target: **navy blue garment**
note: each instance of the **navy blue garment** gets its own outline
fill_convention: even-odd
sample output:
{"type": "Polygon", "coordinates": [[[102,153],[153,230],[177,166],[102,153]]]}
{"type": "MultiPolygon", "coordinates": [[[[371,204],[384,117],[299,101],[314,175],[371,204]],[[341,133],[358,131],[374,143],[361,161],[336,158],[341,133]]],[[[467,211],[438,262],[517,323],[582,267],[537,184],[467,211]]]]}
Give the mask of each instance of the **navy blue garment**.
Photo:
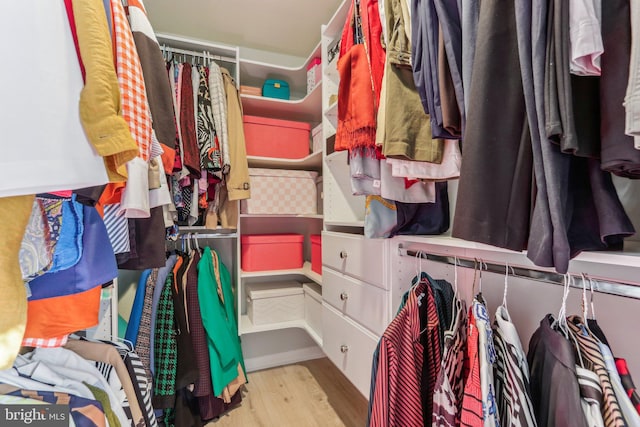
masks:
{"type": "Polygon", "coordinates": [[[30,301],[75,294],[92,289],[99,285],[109,282],[118,276],[117,264],[104,222],[94,207],[83,206],[83,224],[84,232],[82,238],[82,255],[77,264],[70,268],[53,273],[47,273],[33,280],[29,284],[31,292],[30,301]]]}
{"type": "Polygon", "coordinates": [[[397,224],[391,232],[391,238],[395,235],[438,235],[443,233],[448,230],[450,223],[448,188],[447,182],[439,182],[435,184],[436,186],[436,199],[434,203],[408,203],[396,202],[397,214],[397,224]]]}

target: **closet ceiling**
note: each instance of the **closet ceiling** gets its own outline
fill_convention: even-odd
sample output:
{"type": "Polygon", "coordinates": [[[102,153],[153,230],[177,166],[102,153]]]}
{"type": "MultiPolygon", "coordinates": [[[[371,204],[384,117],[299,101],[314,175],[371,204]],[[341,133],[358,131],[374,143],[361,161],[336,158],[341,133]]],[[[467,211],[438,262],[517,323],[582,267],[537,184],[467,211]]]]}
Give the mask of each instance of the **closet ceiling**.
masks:
{"type": "Polygon", "coordinates": [[[327,23],[342,1],[340,0],[182,0],[148,0],[144,3],[155,32],[174,34],[192,38],[307,58],[320,39],[320,25],[327,23]]]}

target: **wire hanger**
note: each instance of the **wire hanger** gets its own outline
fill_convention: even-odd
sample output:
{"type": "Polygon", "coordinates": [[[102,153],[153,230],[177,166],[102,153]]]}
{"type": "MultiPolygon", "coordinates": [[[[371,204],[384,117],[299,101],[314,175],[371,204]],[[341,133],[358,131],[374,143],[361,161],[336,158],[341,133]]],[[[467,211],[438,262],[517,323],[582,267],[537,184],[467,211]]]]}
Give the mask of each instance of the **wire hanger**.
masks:
{"type": "Polygon", "coordinates": [[[479,260],[479,265],[480,269],[479,274],[479,283],[478,281],[479,291],[477,295],[476,294],[476,299],[481,303],[485,305],[486,305],[485,301],[482,295],[482,272],[484,268],[488,269],[488,267],[486,263],[481,260],[479,260]]]}
{"type": "Polygon", "coordinates": [[[582,273],[581,274],[582,287],[581,306],[582,318],[584,323],[588,330],[587,322],[588,312],[587,289],[586,285],[587,279],[586,274],[582,273]]]}
{"type": "Polygon", "coordinates": [[[598,285],[597,281],[594,280],[589,277],[590,291],[590,298],[591,318],[592,320],[596,320],[594,304],[593,298],[594,294],[594,290],[598,290],[598,285]]]}
{"type": "Polygon", "coordinates": [[[557,317],[553,323],[551,328],[555,328],[561,331],[565,337],[565,338],[569,339],[569,332],[566,317],[566,305],[570,289],[570,282],[573,278],[568,273],[564,275],[563,286],[563,296],[561,306],[557,317]]]}
{"type": "Polygon", "coordinates": [[[458,265],[459,261],[457,256],[455,256],[454,259],[454,300],[457,299],[458,295],[458,265]]]}
{"type": "Polygon", "coordinates": [[[504,284],[503,297],[502,306],[507,310],[508,310],[507,303],[508,281],[509,273],[509,267],[508,261],[505,265],[505,271],[504,284]]]}

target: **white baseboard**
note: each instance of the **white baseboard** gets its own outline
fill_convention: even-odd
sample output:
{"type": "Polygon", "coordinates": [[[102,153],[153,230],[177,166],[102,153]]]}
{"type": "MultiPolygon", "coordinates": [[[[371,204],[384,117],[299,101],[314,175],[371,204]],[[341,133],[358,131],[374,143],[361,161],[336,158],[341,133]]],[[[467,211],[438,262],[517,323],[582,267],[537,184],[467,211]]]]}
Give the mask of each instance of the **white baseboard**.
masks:
{"type": "Polygon", "coordinates": [[[326,357],[321,348],[317,346],[307,347],[286,352],[272,354],[245,359],[245,366],[247,371],[249,372],[281,366],[319,358],[326,357]]]}

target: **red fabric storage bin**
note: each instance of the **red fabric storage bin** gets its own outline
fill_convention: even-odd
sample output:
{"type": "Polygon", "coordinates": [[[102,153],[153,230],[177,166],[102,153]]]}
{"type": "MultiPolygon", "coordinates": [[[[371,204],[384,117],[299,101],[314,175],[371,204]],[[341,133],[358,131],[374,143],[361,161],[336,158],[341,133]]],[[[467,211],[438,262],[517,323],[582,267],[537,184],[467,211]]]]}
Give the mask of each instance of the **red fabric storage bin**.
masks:
{"type": "Polygon", "coordinates": [[[321,239],[321,235],[310,235],[311,245],[311,270],[318,274],[322,274],[322,258],[321,239]]]}
{"type": "Polygon", "coordinates": [[[298,159],[303,158],[309,155],[310,139],[310,124],[308,123],[273,119],[261,117],[245,115],[243,119],[244,130],[247,155],[265,157],[298,159]]]}
{"type": "Polygon", "coordinates": [[[297,234],[267,234],[263,235],[246,235],[241,237],[241,269],[244,271],[263,271],[293,269],[302,268],[303,264],[303,248],[304,236],[297,234]]]}

